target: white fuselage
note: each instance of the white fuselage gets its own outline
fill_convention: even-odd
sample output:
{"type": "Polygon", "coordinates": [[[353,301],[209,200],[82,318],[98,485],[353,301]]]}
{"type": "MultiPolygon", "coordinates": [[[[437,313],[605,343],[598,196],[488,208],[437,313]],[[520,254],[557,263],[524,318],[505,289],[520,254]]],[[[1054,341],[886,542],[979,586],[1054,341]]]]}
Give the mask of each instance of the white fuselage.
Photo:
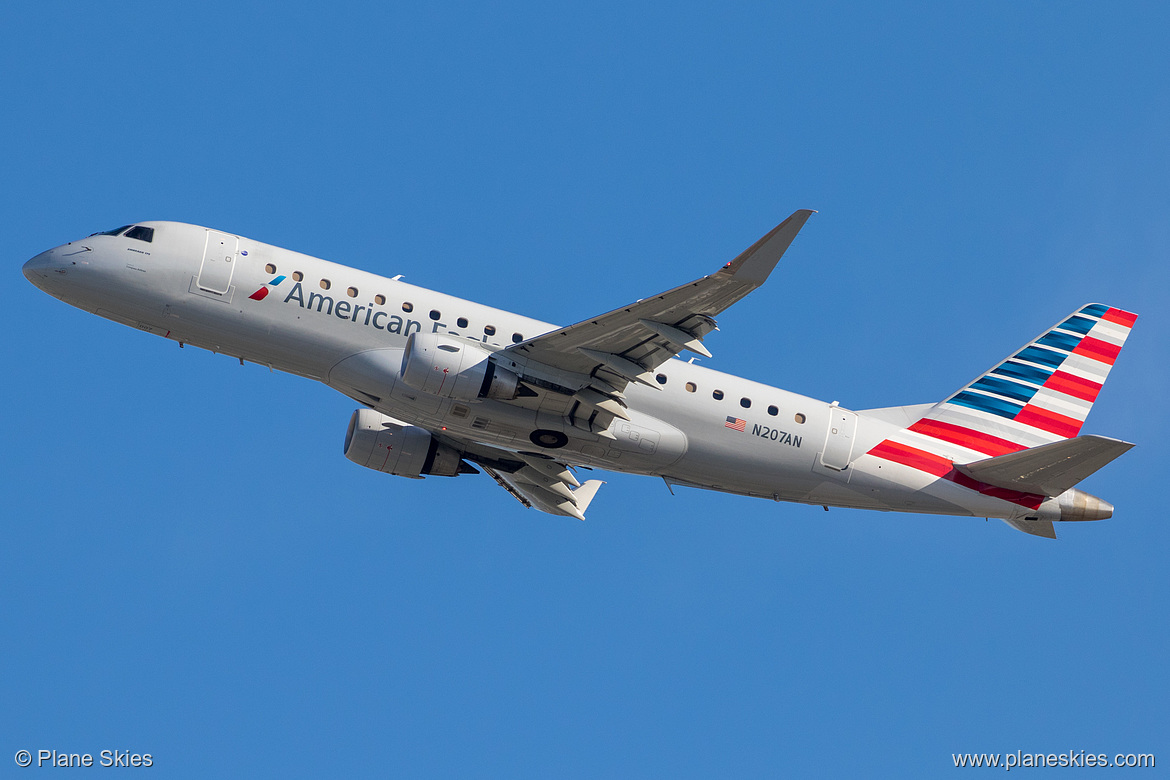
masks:
{"type": "Polygon", "coordinates": [[[175,222],[146,222],[155,234],[149,243],[119,236],[97,235],[44,252],[25,265],[25,275],[40,288],[74,306],[157,335],[320,381],[384,414],[407,423],[513,451],[542,451],[528,437],[534,429],[564,431],[569,443],[550,453],[574,463],[610,470],[663,477],[669,483],[804,503],[877,509],[1012,518],[1027,514],[1020,506],[864,453],[910,421],[893,412],[856,414],[824,402],[675,359],[658,368],[657,388],[631,384],[626,391],[630,421],[614,419],[608,439],[569,426],[561,416],[503,401],[461,402],[413,390],[397,378],[409,332],[435,332],[473,339],[496,350],[557,328],[553,325],[242,237],[175,222]],[[211,235],[232,242],[214,266],[205,262],[211,235]]]}

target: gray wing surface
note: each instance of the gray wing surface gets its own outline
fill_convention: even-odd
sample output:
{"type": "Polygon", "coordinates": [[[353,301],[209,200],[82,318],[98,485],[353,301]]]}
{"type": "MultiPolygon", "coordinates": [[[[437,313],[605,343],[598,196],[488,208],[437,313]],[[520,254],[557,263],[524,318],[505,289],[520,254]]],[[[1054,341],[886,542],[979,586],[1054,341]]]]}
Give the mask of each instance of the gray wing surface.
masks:
{"type": "Polygon", "coordinates": [[[570,326],[530,339],[505,350],[508,358],[524,365],[534,362],[570,373],[596,376],[618,392],[631,381],[646,381],[640,375],[649,372],[686,349],[710,357],[701,339],[716,328],[714,317],[763,284],[811,214],[812,210],[798,210],[720,270],[692,282],[570,326]]]}
{"type": "Polygon", "coordinates": [[[482,467],[496,482],[524,505],[550,514],[569,516],[584,520],[584,514],[601,484],[602,480],[590,480],[580,483],[567,462],[530,453],[515,452],[432,431],[432,435],[443,443],[461,451],[464,457],[482,467]]]}

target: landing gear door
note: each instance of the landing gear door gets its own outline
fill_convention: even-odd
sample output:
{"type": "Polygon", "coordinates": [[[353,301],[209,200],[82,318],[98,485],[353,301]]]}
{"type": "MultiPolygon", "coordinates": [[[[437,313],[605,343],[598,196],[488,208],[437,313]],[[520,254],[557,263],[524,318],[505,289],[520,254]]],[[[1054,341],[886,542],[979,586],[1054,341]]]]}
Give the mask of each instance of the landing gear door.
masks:
{"type": "Polygon", "coordinates": [[[844,471],[848,466],[851,460],[857,426],[858,414],[835,406],[830,409],[829,421],[825,444],[820,457],[820,461],[823,466],[839,471],[844,471]]]}
{"type": "Polygon", "coordinates": [[[226,294],[229,290],[238,250],[238,237],[208,230],[202,263],[197,282],[199,289],[219,295],[226,294]]]}

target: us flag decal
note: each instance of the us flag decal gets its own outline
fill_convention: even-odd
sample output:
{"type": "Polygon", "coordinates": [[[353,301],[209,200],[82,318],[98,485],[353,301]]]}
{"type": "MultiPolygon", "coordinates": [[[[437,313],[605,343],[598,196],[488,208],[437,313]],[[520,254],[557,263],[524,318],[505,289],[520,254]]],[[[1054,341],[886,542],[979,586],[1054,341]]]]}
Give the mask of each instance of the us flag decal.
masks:
{"type": "Polygon", "coordinates": [[[739,431],[744,433],[745,429],[746,421],[742,419],[730,416],[728,416],[725,423],[725,427],[739,431]]]}

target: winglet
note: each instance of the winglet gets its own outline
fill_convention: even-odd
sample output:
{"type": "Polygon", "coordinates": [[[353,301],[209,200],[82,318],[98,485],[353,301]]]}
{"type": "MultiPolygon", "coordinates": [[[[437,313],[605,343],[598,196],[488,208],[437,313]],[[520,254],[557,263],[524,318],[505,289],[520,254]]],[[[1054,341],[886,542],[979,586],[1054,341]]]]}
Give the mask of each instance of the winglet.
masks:
{"type": "Polygon", "coordinates": [[[571,491],[571,498],[563,500],[555,498],[551,501],[537,489],[529,494],[537,508],[550,514],[571,516],[583,521],[586,519],[584,514],[599,488],[604,482],[600,480],[588,480],[578,488],[571,491]]]}
{"type": "Polygon", "coordinates": [[[574,497],[577,501],[577,508],[583,514],[587,509],[601,485],[605,483],[601,480],[589,480],[584,483],[580,487],[573,491],[574,497]]]}
{"type": "Polygon", "coordinates": [[[801,209],[795,212],[718,272],[732,276],[736,279],[758,285],[765,281],[814,210],[801,209]]]}

